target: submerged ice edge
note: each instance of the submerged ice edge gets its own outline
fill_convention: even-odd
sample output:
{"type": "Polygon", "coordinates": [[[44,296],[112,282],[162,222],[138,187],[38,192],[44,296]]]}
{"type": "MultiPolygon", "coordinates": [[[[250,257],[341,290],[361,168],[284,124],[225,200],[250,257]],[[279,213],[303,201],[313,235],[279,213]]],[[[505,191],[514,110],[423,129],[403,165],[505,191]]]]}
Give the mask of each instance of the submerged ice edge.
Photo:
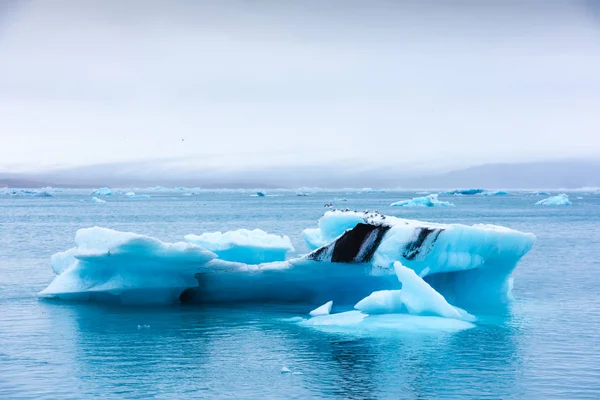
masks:
{"type": "MultiPolygon", "coordinates": [[[[73,300],[86,300],[124,303],[231,302],[240,301],[263,302],[291,301],[317,305],[333,300],[335,304],[355,304],[375,291],[402,289],[394,268],[394,262],[399,262],[416,273],[451,303],[467,309],[472,305],[505,303],[510,295],[509,276],[519,260],[533,246],[534,236],[502,227],[487,225],[473,226],[438,224],[407,220],[371,213],[337,212],[325,212],[314,235],[329,242],[303,258],[252,265],[247,263],[223,260],[218,253],[192,243],[166,243],[154,238],[133,233],[126,233],[98,227],[78,230],[75,240],[76,247],[53,256],[51,261],[56,277],[39,296],[73,300]]],[[[272,237],[261,231],[260,240],[253,239],[254,247],[244,249],[251,257],[253,252],[272,251],[272,237]]]]}

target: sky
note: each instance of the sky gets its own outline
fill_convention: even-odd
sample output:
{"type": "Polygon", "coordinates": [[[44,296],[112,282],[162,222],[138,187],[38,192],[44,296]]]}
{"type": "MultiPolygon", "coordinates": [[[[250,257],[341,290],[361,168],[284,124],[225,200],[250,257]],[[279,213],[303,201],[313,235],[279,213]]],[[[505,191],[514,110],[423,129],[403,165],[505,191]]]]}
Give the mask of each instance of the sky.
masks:
{"type": "Polygon", "coordinates": [[[579,0],[518,1],[434,0],[407,1],[301,0],[292,2],[259,0],[99,1],[8,0],[0,3],[0,172],[19,172],[107,163],[169,164],[181,169],[210,168],[235,171],[317,165],[356,165],[372,168],[400,167],[406,171],[440,171],[486,163],[531,161],[558,158],[600,158],[600,2],[579,0]]]}

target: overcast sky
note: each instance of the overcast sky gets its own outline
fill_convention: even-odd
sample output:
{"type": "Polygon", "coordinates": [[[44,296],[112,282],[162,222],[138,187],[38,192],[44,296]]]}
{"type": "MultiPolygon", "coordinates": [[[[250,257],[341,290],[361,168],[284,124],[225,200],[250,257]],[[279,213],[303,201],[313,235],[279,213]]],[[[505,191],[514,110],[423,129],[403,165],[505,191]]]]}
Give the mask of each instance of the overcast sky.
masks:
{"type": "Polygon", "coordinates": [[[0,2],[0,170],[9,171],[163,158],[178,159],[183,167],[225,166],[235,168],[351,162],[367,166],[408,165],[424,169],[445,169],[483,163],[600,156],[600,1],[490,1],[351,1],[300,0],[296,1],[91,1],[6,1],[0,2]]]}

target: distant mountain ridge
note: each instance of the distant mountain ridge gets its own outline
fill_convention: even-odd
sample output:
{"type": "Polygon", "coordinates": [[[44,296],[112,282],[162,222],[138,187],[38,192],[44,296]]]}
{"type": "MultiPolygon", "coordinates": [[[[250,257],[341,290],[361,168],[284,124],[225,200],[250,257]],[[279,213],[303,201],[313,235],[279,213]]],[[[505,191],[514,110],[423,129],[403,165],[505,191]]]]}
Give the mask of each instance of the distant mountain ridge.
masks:
{"type": "Polygon", "coordinates": [[[428,188],[450,189],[455,188],[529,189],[533,188],[556,189],[563,188],[600,187],[600,160],[561,160],[539,162],[504,164],[488,164],[437,174],[408,176],[402,166],[372,168],[363,168],[359,165],[327,165],[272,167],[225,171],[212,169],[175,171],[152,164],[154,168],[149,170],[148,164],[130,163],[94,165],[33,173],[10,173],[0,174],[0,187],[95,187],[106,186],[121,187],[144,186],[180,186],[214,188],[289,188],[306,187],[345,188],[354,187],[423,189],[428,188]]]}

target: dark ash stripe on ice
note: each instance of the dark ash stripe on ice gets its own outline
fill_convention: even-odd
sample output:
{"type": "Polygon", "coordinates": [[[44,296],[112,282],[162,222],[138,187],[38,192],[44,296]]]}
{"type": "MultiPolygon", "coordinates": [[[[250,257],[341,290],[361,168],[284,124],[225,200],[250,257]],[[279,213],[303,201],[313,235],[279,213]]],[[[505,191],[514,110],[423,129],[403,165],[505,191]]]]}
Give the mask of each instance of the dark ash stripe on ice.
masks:
{"type": "Polygon", "coordinates": [[[306,257],[309,259],[319,261],[344,262],[347,263],[362,263],[371,261],[374,254],[381,242],[385,234],[390,228],[390,226],[384,225],[375,225],[359,223],[352,229],[347,231],[333,243],[318,249],[306,257]],[[326,259],[329,254],[331,255],[330,259],[326,259]]]}
{"type": "Polygon", "coordinates": [[[423,258],[427,256],[433,247],[443,229],[420,228],[416,228],[416,238],[412,241],[406,244],[403,251],[403,257],[408,260],[414,260],[418,258],[423,258]]]}

